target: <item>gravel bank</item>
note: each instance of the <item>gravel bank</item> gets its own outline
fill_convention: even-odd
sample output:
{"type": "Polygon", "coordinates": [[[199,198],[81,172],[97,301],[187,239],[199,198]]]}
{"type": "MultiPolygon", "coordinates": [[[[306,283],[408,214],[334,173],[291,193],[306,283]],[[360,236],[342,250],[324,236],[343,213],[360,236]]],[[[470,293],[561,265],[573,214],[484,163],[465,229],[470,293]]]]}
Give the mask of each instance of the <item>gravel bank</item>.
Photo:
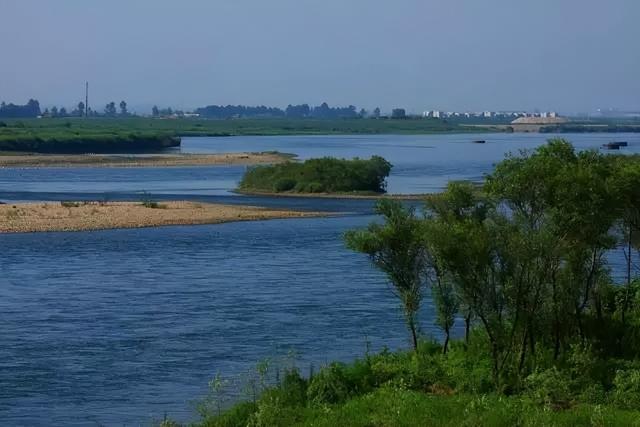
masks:
{"type": "Polygon", "coordinates": [[[247,206],[213,204],[178,201],[157,203],[149,202],[146,206],[141,203],[127,202],[59,202],[8,204],[0,205],[0,233],[60,231],[81,231],[120,228],[133,228],[175,225],[208,224],[225,222],[326,216],[326,213],[277,210],[247,206]]]}
{"type": "Polygon", "coordinates": [[[191,166],[218,165],[243,165],[280,163],[292,159],[293,155],[275,152],[245,153],[198,154],[146,155],[94,155],[90,154],[72,155],[42,155],[36,154],[0,155],[0,167],[146,167],[191,166]]]}

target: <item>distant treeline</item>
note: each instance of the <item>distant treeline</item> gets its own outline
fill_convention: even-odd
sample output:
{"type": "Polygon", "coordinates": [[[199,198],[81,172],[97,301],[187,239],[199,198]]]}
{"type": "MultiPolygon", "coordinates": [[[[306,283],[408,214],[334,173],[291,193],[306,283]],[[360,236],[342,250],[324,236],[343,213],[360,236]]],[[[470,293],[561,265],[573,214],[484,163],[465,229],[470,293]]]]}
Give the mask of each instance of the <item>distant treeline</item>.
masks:
{"type": "MultiPolygon", "coordinates": [[[[362,109],[359,112],[356,107],[352,105],[345,107],[331,107],[326,103],[322,103],[321,105],[312,107],[307,104],[289,105],[284,110],[277,107],[232,105],[223,106],[221,105],[212,105],[196,109],[195,112],[203,117],[221,119],[239,117],[276,117],[299,118],[317,118],[321,119],[342,118],[351,118],[364,117],[370,115],[366,110],[362,109]]],[[[380,111],[377,107],[371,115],[376,116],[380,116],[380,111]]]]}
{"type": "Polygon", "coordinates": [[[0,118],[25,118],[36,117],[41,114],[40,106],[38,100],[31,99],[24,105],[18,105],[11,103],[7,104],[4,102],[0,103],[0,118]]]}
{"type": "Polygon", "coordinates": [[[303,163],[289,162],[275,165],[259,166],[248,169],[240,182],[240,189],[246,191],[276,193],[286,192],[303,193],[336,193],[353,192],[384,193],[386,188],[386,180],[392,167],[390,163],[380,156],[373,156],[369,159],[361,159],[357,158],[350,160],[327,157],[307,160],[303,163]]]}
{"type": "Polygon", "coordinates": [[[162,151],[167,148],[180,146],[181,141],[179,137],[155,134],[73,134],[69,133],[43,137],[37,136],[20,136],[12,138],[0,138],[0,151],[26,152],[56,154],[112,153],[138,153],[162,151]]]}

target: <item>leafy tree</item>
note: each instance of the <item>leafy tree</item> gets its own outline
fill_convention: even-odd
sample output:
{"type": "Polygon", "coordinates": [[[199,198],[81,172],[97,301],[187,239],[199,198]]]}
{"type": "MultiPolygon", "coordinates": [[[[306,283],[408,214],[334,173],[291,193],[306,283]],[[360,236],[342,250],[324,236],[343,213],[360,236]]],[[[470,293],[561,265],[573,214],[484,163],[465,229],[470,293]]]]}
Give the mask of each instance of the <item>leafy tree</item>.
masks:
{"type": "Polygon", "coordinates": [[[392,113],[391,118],[394,119],[402,119],[406,118],[406,113],[405,109],[401,108],[396,108],[392,110],[392,113]]]}
{"type": "Polygon", "coordinates": [[[126,116],[129,114],[127,110],[127,103],[123,100],[122,100],[119,105],[120,109],[120,115],[122,116],[126,116]]]}
{"type": "Polygon", "coordinates": [[[81,101],[77,104],[77,108],[74,112],[75,114],[73,115],[82,116],[86,114],[86,108],[85,104],[81,101]]]}
{"type": "Polygon", "coordinates": [[[156,117],[160,115],[160,113],[158,108],[155,104],[152,109],[152,116],[156,117]]]}
{"type": "Polygon", "coordinates": [[[382,225],[373,222],[366,230],[358,230],[350,231],[345,234],[345,240],[348,247],[356,251],[366,253],[370,258],[374,265],[384,272],[393,286],[392,291],[396,297],[400,299],[408,327],[410,331],[414,349],[417,350],[418,342],[418,321],[417,317],[425,285],[425,273],[427,266],[427,254],[421,237],[422,223],[416,216],[413,208],[406,209],[400,202],[391,200],[381,200],[376,207],[376,213],[381,214],[386,222],[382,225]]]}
{"type": "Polygon", "coordinates": [[[104,110],[105,115],[111,117],[116,116],[117,112],[115,103],[113,101],[108,103],[107,103],[104,110]]]}

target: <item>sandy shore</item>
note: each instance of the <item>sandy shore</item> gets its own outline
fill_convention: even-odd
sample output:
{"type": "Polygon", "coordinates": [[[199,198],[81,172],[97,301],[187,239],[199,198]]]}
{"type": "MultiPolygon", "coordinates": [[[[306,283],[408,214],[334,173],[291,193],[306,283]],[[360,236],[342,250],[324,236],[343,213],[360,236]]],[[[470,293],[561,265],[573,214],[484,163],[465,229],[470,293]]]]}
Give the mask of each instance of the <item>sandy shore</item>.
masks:
{"type": "Polygon", "coordinates": [[[174,225],[205,224],[239,221],[327,216],[327,213],[278,210],[247,206],[227,205],[177,201],[159,202],[156,207],[148,207],[139,202],[57,202],[12,204],[0,205],[0,233],[59,231],[79,231],[122,228],[135,228],[174,225]]]}
{"type": "Polygon", "coordinates": [[[140,167],[193,166],[216,165],[243,165],[280,163],[292,159],[292,155],[283,153],[271,152],[264,152],[256,153],[242,152],[240,153],[208,154],[178,154],[156,155],[52,155],[32,154],[0,155],[0,167],[140,167]]]}

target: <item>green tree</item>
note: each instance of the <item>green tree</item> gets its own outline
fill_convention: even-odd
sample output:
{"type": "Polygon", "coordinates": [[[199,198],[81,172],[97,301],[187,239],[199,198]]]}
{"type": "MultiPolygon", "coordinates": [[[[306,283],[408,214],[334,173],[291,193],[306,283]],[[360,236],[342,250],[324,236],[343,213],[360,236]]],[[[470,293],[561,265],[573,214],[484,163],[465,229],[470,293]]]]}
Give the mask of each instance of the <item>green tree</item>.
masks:
{"type": "Polygon", "coordinates": [[[116,107],[114,102],[109,102],[105,107],[104,112],[106,116],[110,116],[112,117],[116,115],[117,113],[116,107]]]}
{"type": "Polygon", "coordinates": [[[123,100],[122,100],[119,105],[120,109],[120,115],[122,116],[126,116],[129,114],[127,108],[127,103],[123,100]]]}
{"type": "Polygon", "coordinates": [[[414,350],[418,345],[418,313],[422,299],[425,285],[425,274],[427,263],[427,257],[422,238],[422,221],[416,216],[413,208],[406,209],[400,202],[391,200],[381,200],[376,207],[376,212],[384,218],[384,224],[371,223],[367,229],[348,231],[345,235],[346,244],[350,249],[367,254],[375,266],[386,274],[393,287],[392,292],[400,299],[408,327],[410,331],[414,350]]]}

